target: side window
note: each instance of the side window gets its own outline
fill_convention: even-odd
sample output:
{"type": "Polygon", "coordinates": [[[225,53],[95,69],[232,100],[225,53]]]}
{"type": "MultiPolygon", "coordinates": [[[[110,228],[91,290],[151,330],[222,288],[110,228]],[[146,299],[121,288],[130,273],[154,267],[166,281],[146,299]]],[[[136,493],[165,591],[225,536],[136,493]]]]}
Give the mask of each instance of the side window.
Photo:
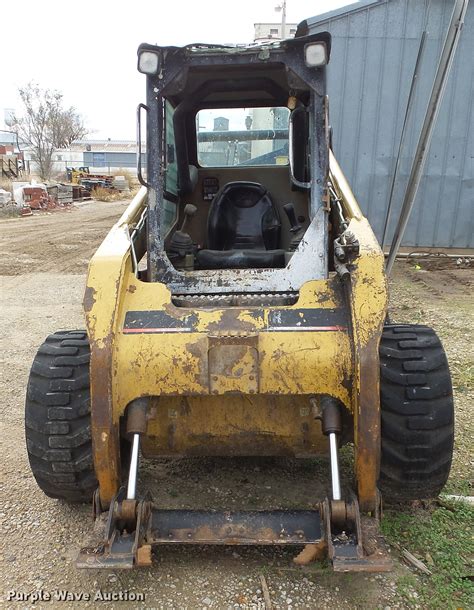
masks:
{"type": "Polygon", "coordinates": [[[165,104],[165,148],[166,162],[165,185],[165,194],[163,202],[163,208],[164,216],[163,221],[164,235],[168,232],[174,223],[177,215],[177,202],[174,200],[178,193],[177,179],[178,179],[173,120],[174,109],[168,100],[165,104]]]}
{"type": "Polygon", "coordinates": [[[169,101],[166,101],[165,108],[165,144],[166,164],[165,187],[166,192],[176,196],[178,192],[177,185],[177,179],[178,179],[176,158],[175,141],[173,121],[174,110],[169,101]]]}

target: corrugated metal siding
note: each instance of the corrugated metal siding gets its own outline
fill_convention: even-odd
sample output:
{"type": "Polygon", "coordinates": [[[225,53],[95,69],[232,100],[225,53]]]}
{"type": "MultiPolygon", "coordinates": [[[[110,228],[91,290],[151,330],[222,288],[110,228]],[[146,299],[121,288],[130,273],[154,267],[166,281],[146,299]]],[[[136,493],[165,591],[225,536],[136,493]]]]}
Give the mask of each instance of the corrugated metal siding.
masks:
{"type": "Polygon", "coordinates": [[[136,153],[132,152],[83,152],[83,161],[85,166],[97,167],[99,156],[97,155],[102,155],[103,163],[99,167],[122,168],[129,168],[134,169],[136,166],[136,153]]]}
{"type": "MultiPolygon", "coordinates": [[[[381,1],[348,13],[310,23],[311,32],[328,30],[333,36],[331,58],[328,70],[328,88],[330,99],[330,121],[333,127],[335,152],[364,211],[368,216],[377,235],[381,238],[390,189],[411,80],[423,29],[428,30],[414,104],[402,153],[399,177],[396,184],[392,222],[392,230],[400,208],[439,57],[453,7],[453,0],[379,0],[381,1]]],[[[474,7],[471,3],[468,9],[464,27],[438,118],[422,180],[403,245],[410,246],[474,248],[474,128],[473,105],[474,89],[474,7]]]]}

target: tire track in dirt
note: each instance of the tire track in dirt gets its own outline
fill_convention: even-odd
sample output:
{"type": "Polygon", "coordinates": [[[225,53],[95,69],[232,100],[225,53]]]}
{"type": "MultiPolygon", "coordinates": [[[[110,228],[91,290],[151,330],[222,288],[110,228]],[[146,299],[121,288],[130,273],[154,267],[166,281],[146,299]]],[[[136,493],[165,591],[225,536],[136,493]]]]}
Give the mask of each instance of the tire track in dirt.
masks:
{"type": "Polygon", "coordinates": [[[41,272],[65,272],[74,274],[83,273],[87,268],[88,262],[108,231],[124,210],[129,201],[120,201],[111,203],[92,202],[83,206],[47,214],[41,213],[31,216],[0,221],[0,275],[7,276],[41,272]]]}

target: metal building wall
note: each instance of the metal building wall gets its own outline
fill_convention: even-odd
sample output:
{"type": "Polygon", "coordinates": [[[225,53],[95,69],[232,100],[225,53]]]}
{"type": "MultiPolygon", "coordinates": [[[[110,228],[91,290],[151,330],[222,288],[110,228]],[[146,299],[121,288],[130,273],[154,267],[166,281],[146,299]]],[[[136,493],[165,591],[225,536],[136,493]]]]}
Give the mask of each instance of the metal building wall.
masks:
{"type": "MultiPolygon", "coordinates": [[[[399,178],[396,183],[393,216],[396,221],[407,182],[412,160],[453,6],[453,0],[368,0],[307,20],[311,33],[328,30],[333,35],[331,58],[328,70],[328,88],[330,99],[330,113],[335,153],[353,188],[355,194],[380,239],[387,207],[390,187],[414,67],[423,30],[428,30],[414,104],[402,153],[399,178]]],[[[468,8],[466,19],[438,118],[419,191],[403,244],[409,246],[474,248],[474,125],[473,108],[474,86],[474,6],[472,2],[468,8]]]]}
{"type": "Polygon", "coordinates": [[[123,152],[109,151],[97,153],[84,151],[83,154],[84,166],[107,168],[108,167],[116,169],[118,168],[131,169],[136,169],[136,152],[123,152]],[[98,155],[102,155],[103,163],[98,161],[98,155]]]}

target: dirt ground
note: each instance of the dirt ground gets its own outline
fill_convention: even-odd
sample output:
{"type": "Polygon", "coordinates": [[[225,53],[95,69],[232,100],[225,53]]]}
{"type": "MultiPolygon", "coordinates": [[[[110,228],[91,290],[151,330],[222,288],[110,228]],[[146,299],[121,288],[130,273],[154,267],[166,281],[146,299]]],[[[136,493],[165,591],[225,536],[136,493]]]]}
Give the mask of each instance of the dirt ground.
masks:
{"type": "MultiPolygon", "coordinates": [[[[97,607],[118,608],[265,608],[259,576],[266,578],[274,608],[405,608],[397,592],[397,582],[408,570],[395,559],[395,572],[385,575],[336,575],[320,563],[301,569],[292,564],[293,551],[256,548],[195,547],[191,548],[162,547],[155,554],[154,566],[129,573],[77,571],[73,561],[92,524],[90,506],[72,506],[47,498],[36,486],[29,469],[24,440],[23,407],[28,374],[35,351],[51,331],[84,327],[81,303],[88,260],[112,224],[125,208],[126,202],[103,203],[93,202],[73,210],[0,222],[1,247],[0,272],[2,330],[1,345],[0,462],[0,606],[7,608],[46,607],[63,608],[97,607]],[[106,595],[129,596],[129,601],[94,601],[98,590],[106,595]],[[60,590],[83,598],[61,602],[56,600],[60,590]],[[52,599],[34,602],[25,595],[40,592],[52,599]],[[6,599],[12,590],[24,598],[17,602],[6,599]],[[137,593],[146,596],[143,602],[132,601],[137,593]]],[[[327,461],[279,459],[263,460],[194,458],[144,464],[140,487],[156,482],[155,501],[165,507],[246,507],[308,506],[327,485],[327,461]]],[[[455,385],[458,435],[450,491],[456,492],[458,480],[466,480],[472,467],[469,455],[469,440],[473,432],[472,397],[472,380],[473,269],[460,269],[446,260],[431,265],[410,261],[397,264],[391,289],[392,319],[399,321],[424,322],[436,327],[448,351],[455,385]]]]}

